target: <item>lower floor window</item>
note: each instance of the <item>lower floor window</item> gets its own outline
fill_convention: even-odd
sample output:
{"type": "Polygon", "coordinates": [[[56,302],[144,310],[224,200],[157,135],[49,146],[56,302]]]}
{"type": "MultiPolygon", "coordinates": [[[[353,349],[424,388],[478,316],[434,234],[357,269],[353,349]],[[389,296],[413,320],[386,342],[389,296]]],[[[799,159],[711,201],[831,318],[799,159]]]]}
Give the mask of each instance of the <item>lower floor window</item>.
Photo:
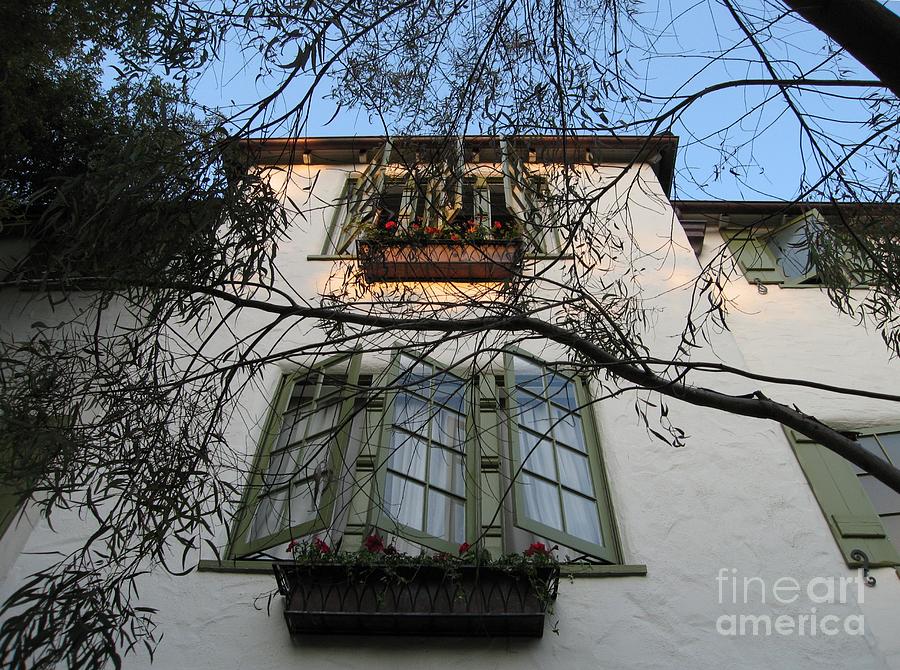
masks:
{"type": "Polygon", "coordinates": [[[488,374],[463,375],[423,356],[398,353],[386,369],[362,373],[364,359],[356,353],[335,357],[284,378],[272,407],[231,540],[231,557],[276,556],[287,541],[320,535],[346,551],[355,551],[370,532],[386,536],[403,552],[456,552],[461,543],[479,544],[495,555],[521,551],[537,540],[558,546],[561,560],[585,559],[616,564],[621,560],[591,404],[583,381],[573,372],[512,350],[488,374]]]}

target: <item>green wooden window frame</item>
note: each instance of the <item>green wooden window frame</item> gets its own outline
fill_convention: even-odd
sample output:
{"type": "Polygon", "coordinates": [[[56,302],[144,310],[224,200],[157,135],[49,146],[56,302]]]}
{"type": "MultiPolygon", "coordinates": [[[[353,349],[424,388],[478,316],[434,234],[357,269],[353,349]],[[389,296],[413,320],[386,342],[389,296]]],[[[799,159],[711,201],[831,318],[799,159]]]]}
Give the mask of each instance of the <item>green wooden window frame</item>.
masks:
{"type": "Polygon", "coordinates": [[[611,563],[621,563],[622,559],[605,470],[600,454],[600,444],[593,420],[592,405],[583,381],[573,373],[566,374],[523,352],[514,351],[505,353],[505,387],[507,423],[513,473],[513,500],[516,526],[575,550],[611,563]],[[535,502],[529,511],[528,486],[540,487],[549,493],[553,488],[559,498],[557,525],[550,525],[532,512],[538,508],[535,502]],[[598,541],[571,533],[569,518],[574,515],[575,505],[581,505],[583,510],[595,515],[598,525],[598,541]],[[517,374],[517,359],[540,372],[536,377],[533,373],[517,374]],[[589,465],[586,471],[578,466],[585,462],[589,465]],[[541,433],[540,424],[547,427],[541,433]]]}
{"type": "Polygon", "coordinates": [[[461,147],[457,151],[458,166],[445,165],[441,177],[418,184],[409,175],[401,177],[387,177],[387,166],[402,152],[389,142],[379,149],[364,169],[348,177],[337,202],[330,222],[322,252],[323,256],[352,255],[351,245],[377,212],[373,204],[388,185],[404,184],[399,219],[410,218],[415,215],[421,216],[426,224],[435,219],[436,212],[427,203],[442,200],[445,194],[450,204],[461,208],[463,181],[473,186],[475,205],[486,202],[485,212],[490,220],[490,186],[502,183],[505,205],[509,214],[523,226],[523,233],[533,254],[545,255],[557,252],[561,247],[558,231],[555,227],[548,228],[542,225],[546,181],[530,173],[516,150],[504,140],[501,148],[502,158],[501,173],[496,177],[466,176],[461,179],[452,179],[454,169],[461,175],[465,172],[461,147]]]}
{"type": "MultiPolygon", "coordinates": [[[[851,567],[859,567],[859,562],[851,558],[854,548],[866,552],[872,566],[900,566],[900,556],[887,534],[883,524],[851,464],[840,456],[790,429],[785,428],[786,435],[824,515],[846,563],[851,567]]],[[[864,433],[868,435],[897,431],[885,430],[864,433]]]]}
{"type": "MultiPolygon", "coordinates": [[[[478,520],[478,453],[474,446],[477,415],[474,410],[474,384],[454,374],[447,368],[429,357],[401,353],[395,356],[387,372],[375,385],[387,389],[378,425],[378,447],[369,523],[371,527],[400,536],[426,547],[455,554],[460,544],[477,536],[478,520]],[[445,500],[462,507],[462,523],[457,525],[458,536],[451,538],[429,532],[429,512],[432,501],[445,500]],[[410,491],[421,490],[421,505],[409,506],[405,512],[419,515],[418,525],[391,514],[389,492],[402,485],[410,491]],[[447,464],[445,471],[432,465],[442,460],[447,464]],[[446,425],[454,426],[455,436],[447,434],[446,425]],[[457,388],[455,393],[447,393],[448,386],[457,388]],[[422,470],[417,474],[411,472],[415,467],[422,470]]],[[[413,501],[417,495],[409,493],[413,501]]]]}
{"type": "Polygon", "coordinates": [[[343,354],[328,359],[308,369],[283,377],[269,412],[231,539],[229,556],[234,557],[244,556],[283,544],[294,538],[322,531],[330,527],[338,484],[335,473],[340,473],[349,438],[354,402],[353,391],[358,383],[360,359],[359,354],[343,354]],[[315,517],[299,523],[288,522],[273,533],[249,537],[262,497],[272,497],[270,493],[287,494],[280,504],[289,506],[292,487],[307,484],[312,477],[308,471],[297,481],[296,471],[277,468],[283,478],[272,483],[270,469],[274,456],[286,464],[293,451],[302,462],[309,448],[327,450],[322,462],[327,464],[327,476],[320,492],[315,517]],[[312,387],[308,402],[299,404],[295,412],[310,411],[309,418],[322,406],[337,405],[334,423],[325,430],[310,432],[312,421],[305,421],[302,436],[290,435],[286,444],[279,444],[286,411],[299,384],[303,392],[312,387]],[[329,380],[337,390],[326,396],[321,395],[329,380]],[[319,443],[327,437],[327,443],[319,443]]]}
{"type": "Polygon", "coordinates": [[[751,230],[723,230],[727,246],[750,283],[779,284],[784,287],[817,286],[817,270],[813,268],[797,276],[787,276],[779,261],[779,255],[773,247],[773,239],[781,233],[800,226],[819,225],[823,220],[818,210],[813,209],[774,229],[762,230],[758,228],[751,230]]]}
{"type": "MultiPolygon", "coordinates": [[[[471,379],[461,377],[432,358],[397,351],[387,369],[370,380],[372,389],[366,409],[365,444],[355,464],[345,464],[354,412],[360,409],[353,393],[361,384],[359,354],[337,356],[307,370],[283,377],[269,413],[230,544],[229,558],[236,559],[282,545],[291,539],[332,530],[338,491],[349,486],[339,476],[331,478],[321,494],[317,517],[299,524],[285,524],[275,532],[249,539],[248,535],[266,485],[264,481],[282,429],[283,417],[297,384],[314,382],[319,390],[328,370],[347,370],[334,380],[347,390],[341,392],[336,436],[329,446],[330,472],[352,475],[351,516],[365,515],[343,529],[345,548],[352,550],[364,533],[375,531],[392,534],[433,550],[456,553],[460,543],[482,537],[492,551],[502,551],[504,528],[499,502],[483,492],[503,489],[499,462],[509,458],[512,480],[513,525],[537,536],[614,565],[623,561],[589,396],[581,378],[563,373],[519,350],[505,352],[501,377],[486,373],[471,379]],[[564,459],[568,465],[580,460],[587,465],[576,485],[558,479],[554,482],[562,511],[566,509],[565,496],[578,500],[596,522],[602,539],[596,543],[542,522],[528,513],[528,478],[538,476],[518,449],[520,434],[544,438],[551,446],[556,472],[564,459]],[[541,372],[542,379],[561,381],[568,396],[566,403],[545,385],[533,398],[542,403],[548,416],[559,418],[562,424],[549,424],[540,436],[519,416],[517,362],[527,362],[541,372]],[[452,498],[462,506],[462,522],[456,525],[457,535],[429,532],[429,493],[433,491],[437,500],[452,498]],[[421,504],[393,515],[387,478],[408,481],[421,489],[421,504]],[[433,469],[431,459],[438,453],[455,466],[433,469]],[[408,457],[410,444],[421,444],[418,462],[408,457]],[[458,388],[454,405],[445,380],[458,388]],[[409,398],[419,410],[409,413],[409,398]],[[445,473],[457,472],[455,479],[445,473]]],[[[309,410],[315,412],[318,390],[310,396],[309,410]]]]}

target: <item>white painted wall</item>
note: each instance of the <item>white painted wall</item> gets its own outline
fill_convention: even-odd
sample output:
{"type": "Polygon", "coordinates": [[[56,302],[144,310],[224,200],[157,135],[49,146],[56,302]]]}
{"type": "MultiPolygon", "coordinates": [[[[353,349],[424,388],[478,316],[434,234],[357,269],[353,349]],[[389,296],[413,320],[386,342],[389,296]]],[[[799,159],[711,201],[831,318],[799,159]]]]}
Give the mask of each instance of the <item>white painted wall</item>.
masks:
{"type": "MultiPolygon", "coordinates": [[[[635,413],[633,393],[603,402],[595,411],[627,563],[647,564],[647,577],[563,580],[555,613],[560,635],[548,631],[542,640],[322,638],[291,642],[283,622],[277,597],[268,613],[266,596],[275,586],[268,576],[201,572],[177,579],[158,573],[142,581],[143,604],[158,608],[162,641],[153,667],[178,669],[387,668],[597,669],[602,668],[900,668],[900,582],[892,569],[876,570],[877,588],[851,592],[845,604],[818,604],[803,594],[792,604],[773,603],[771,587],[779,577],[795,578],[803,587],[816,578],[855,577],[846,567],[779,425],[670,402],[671,417],[689,436],[687,446],[676,450],[652,438],[635,413]],[[720,615],[809,615],[814,607],[816,615],[864,616],[864,634],[723,636],[715,630],[720,615]],[[746,605],[740,592],[743,577],[759,577],[770,587],[763,604],[756,581],[746,605]],[[723,603],[719,600],[718,574],[738,577],[738,604],[731,602],[730,582],[723,583],[723,603]]],[[[833,313],[818,290],[771,290],[765,297],[739,279],[726,290],[735,301],[730,332],[720,332],[695,358],[721,361],[767,373],[812,378],[845,385],[891,391],[897,389],[898,365],[888,359],[880,342],[833,313]]],[[[618,194],[626,201],[635,234],[644,249],[656,248],[674,233],[677,244],[660,260],[647,257],[641,283],[654,314],[646,340],[655,354],[670,355],[690,300],[689,281],[700,268],[649,167],[634,168],[618,194]]],[[[324,206],[339,194],[346,171],[300,166],[286,190],[301,205],[289,238],[280,245],[279,267],[291,284],[312,295],[326,288],[334,263],[306,259],[320,252],[329,212],[324,206]],[[314,192],[302,190],[315,181],[314,192]]],[[[831,398],[809,390],[763,388],[773,398],[793,402],[825,419],[856,425],[900,420],[887,403],[831,398]]],[[[29,535],[25,527],[15,532],[28,543],[0,589],[4,597],[42,560],[35,553],[73,543],[84,528],[74,521],[55,536],[42,524],[29,535]]],[[[229,430],[235,447],[251,457],[279,370],[272,365],[258,391],[246,395],[243,414],[229,430]]],[[[11,331],[24,328],[42,315],[42,306],[8,309],[0,320],[11,331]]],[[[747,393],[760,385],[708,374],[695,380],[728,392],[747,393]]],[[[322,337],[305,329],[286,333],[285,347],[322,337]]],[[[146,656],[138,654],[128,658],[127,668],[150,667],[146,656]]],[[[246,315],[234,324],[241,329],[253,328],[256,318],[246,315]]],[[[614,193],[597,205],[613,209],[614,193]]],[[[707,255],[716,244],[714,232],[706,242],[707,255]]]]}

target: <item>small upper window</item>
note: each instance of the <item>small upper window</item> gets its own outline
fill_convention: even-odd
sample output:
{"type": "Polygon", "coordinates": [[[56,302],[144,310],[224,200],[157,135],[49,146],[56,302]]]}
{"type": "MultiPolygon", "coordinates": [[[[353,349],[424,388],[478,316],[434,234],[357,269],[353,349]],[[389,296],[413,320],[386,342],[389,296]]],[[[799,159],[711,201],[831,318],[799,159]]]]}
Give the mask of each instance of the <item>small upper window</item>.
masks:
{"type": "Polygon", "coordinates": [[[749,281],[756,283],[777,283],[785,286],[800,285],[814,285],[819,283],[818,272],[811,258],[809,240],[815,236],[816,228],[823,225],[824,221],[817,210],[812,210],[775,229],[725,230],[729,248],[749,281]]]}
{"type": "Polygon", "coordinates": [[[335,207],[323,251],[327,255],[347,255],[353,253],[353,243],[391,220],[401,231],[421,233],[427,228],[432,236],[447,236],[477,228],[483,236],[508,238],[510,234],[524,237],[533,253],[549,253],[558,247],[555,230],[545,230],[541,222],[544,182],[530,172],[516,151],[504,141],[499,155],[500,169],[464,162],[462,145],[444,147],[442,153],[427,156],[409,146],[389,142],[374,152],[367,166],[350,176],[335,207]]]}

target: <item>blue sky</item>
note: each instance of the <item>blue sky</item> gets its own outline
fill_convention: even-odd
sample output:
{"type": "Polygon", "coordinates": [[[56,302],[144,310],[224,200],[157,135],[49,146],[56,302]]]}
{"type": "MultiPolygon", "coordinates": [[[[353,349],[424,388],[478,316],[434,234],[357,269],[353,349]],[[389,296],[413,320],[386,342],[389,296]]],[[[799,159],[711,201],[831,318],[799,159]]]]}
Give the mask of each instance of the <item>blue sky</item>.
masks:
{"type": "MultiPolygon", "coordinates": [[[[810,157],[810,140],[803,138],[799,124],[775,86],[732,89],[711,94],[692,105],[670,129],[681,138],[676,185],[678,196],[684,198],[767,199],[796,197],[821,169],[810,157]]],[[[637,47],[628,58],[635,75],[632,80],[652,98],[692,93],[717,82],[749,78],[764,78],[768,75],[725,7],[715,2],[702,2],[676,6],[666,3],[638,5],[638,25],[629,32],[637,47]],[[711,58],[726,51],[728,59],[715,61],[711,58]]],[[[833,78],[838,70],[844,78],[873,78],[848,56],[828,60],[827,42],[817,30],[799,21],[784,18],[769,32],[757,35],[784,77],[792,77],[815,64],[823,65],[814,76],[818,78],[833,78]]],[[[194,96],[206,105],[232,113],[268,94],[274,80],[257,77],[255,62],[246,63],[244,53],[232,49],[195,84],[194,96]]],[[[821,132],[823,146],[844,139],[848,142],[868,131],[864,124],[872,112],[857,99],[871,88],[828,89],[839,96],[794,92],[795,104],[810,116],[809,123],[821,132]]],[[[383,134],[382,124],[370,120],[364,112],[344,109],[335,117],[335,104],[325,97],[329,87],[327,81],[311,106],[301,132],[309,136],[383,134]]],[[[633,106],[612,101],[608,110],[612,122],[633,120],[636,112],[633,106]]],[[[776,16],[777,9],[758,0],[759,4],[741,3],[742,9],[758,18],[776,16]]],[[[273,110],[281,114],[300,95],[301,85],[292,86],[273,110]]],[[[659,104],[646,103],[637,112],[644,114],[660,110],[659,104]]]]}

